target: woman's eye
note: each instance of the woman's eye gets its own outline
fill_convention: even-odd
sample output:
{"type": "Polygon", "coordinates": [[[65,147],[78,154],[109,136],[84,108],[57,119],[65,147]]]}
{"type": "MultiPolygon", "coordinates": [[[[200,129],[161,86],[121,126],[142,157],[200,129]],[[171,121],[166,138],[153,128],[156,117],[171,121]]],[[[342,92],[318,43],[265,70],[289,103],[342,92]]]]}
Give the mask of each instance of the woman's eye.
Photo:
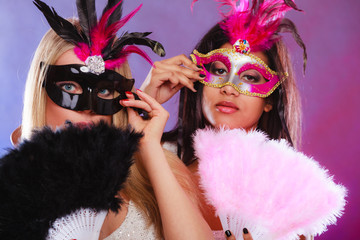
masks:
{"type": "Polygon", "coordinates": [[[248,70],[246,71],[241,73],[239,77],[240,77],[241,81],[252,84],[262,84],[267,82],[266,80],[258,71],[254,70],[248,70]]]}
{"type": "Polygon", "coordinates": [[[113,98],[113,91],[112,91],[108,89],[100,89],[98,93],[98,97],[106,99],[110,99],[113,98]]]}
{"type": "Polygon", "coordinates": [[[103,94],[104,95],[109,94],[110,91],[106,89],[101,89],[99,92],[99,94],[103,94]]]}
{"type": "Polygon", "coordinates": [[[259,78],[251,75],[245,75],[241,78],[248,82],[250,82],[255,83],[259,81],[259,78]]]}
{"type": "Polygon", "coordinates": [[[82,93],[82,89],[80,85],[74,82],[58,82],[57,85],[59,87],[64,91],[69,93],[76,94],[80,94],[82,93]]]}
{"type": "Polygon", "coordinates": [[[218,68],[220,69],[216,69],[215,68],[214,73],[218,75],[223,75],[227,73],[228,72],[224,69],[218,68]]]}
{"type": "Polygon", "coordinates": [[[226,66],[222,62],[216,61],[217,62],[213,62],[210,67],[210,72],[216,75],[226,75],[228,72],[228,70],[226,66]]]}
{"type": "Polygon", "coordinates": [[[71,91],[75,90],[75,86],[71,84],[65,84],[64,86],[63,84],[63,89],[67,91],[71,91]]]}

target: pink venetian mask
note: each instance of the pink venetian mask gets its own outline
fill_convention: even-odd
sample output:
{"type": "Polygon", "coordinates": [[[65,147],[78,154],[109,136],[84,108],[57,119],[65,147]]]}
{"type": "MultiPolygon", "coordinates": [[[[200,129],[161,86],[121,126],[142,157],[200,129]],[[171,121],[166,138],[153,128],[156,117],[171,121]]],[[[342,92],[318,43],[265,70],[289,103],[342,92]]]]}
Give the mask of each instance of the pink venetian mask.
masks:
{"type": "MultiPolygon", "coordinates": [[[[206,54],[202,54],[195,50],[191,56],[194,63],[203,66],[206,77],[201,82],[208,86],[221,88],[226,85],[229,85],[233,87],[239,92],[246,95],[260,97],[264,98],[269,96],[280,84],[281,82],[279,78],[278,73],[272,70],[259,58],[249,53],[250,48],[243,44],[239,45],[239,40],[234,45],[234,49],[224,48],[214,50],[206,54]]],[[[285,72],[285,78],[287,75],[285,72]]]]}

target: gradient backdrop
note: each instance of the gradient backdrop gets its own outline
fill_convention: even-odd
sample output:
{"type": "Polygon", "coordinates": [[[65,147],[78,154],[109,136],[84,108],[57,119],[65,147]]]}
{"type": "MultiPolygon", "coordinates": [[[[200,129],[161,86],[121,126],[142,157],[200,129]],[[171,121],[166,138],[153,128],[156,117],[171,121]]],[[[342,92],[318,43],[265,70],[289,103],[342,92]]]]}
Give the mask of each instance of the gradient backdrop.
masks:
{"type": "MultiPolygon", "coordinates": [[[[302,73],[302,53],[291,38],[286,37],[292,53],[301,93],[304,113],[303,142],[303,151],[327,167],[334,176],[335,181],[344,185],[349,189],[348,202],[344,216],[324,234],[316,239],[359,239],[357,233],[360,226],[360,195],[359,191],[360,177],[360,128],[359,119],[360,65],[360,35],[359,18],[360,1],[356,0],[305,0],[296,2],[305,13],[293,12],[286,15],[295,22],[307,46],[308,52],[308,65],[305,78],[302,73]]],[[[40,13],[34,6],[31,0],[0,0],[0,122],[0,155],[4,155],[10,146],[9,135],[21,123],[22,100],[26,76],[32,56],[42,36],[49,27],[40,13]]],[[[191,0],[125,0],[124,14],[126,14],[143,2],[143,6],[139,13],[125,26],[123,30],[136,31],[154,31],[151,37],[163,43],[169,57],[184,53],[188,55],[202,35],[220,19],[217,10],[217,5],[211,0],[200,0],[195,6],[193,15],[190,10],[191,0]]],[[[150,67],[142,58],[135,55],[130,57],[130,65],[139,88],[150,67]]],[[[75,0],[46,0],[47,3],[53,6],[62,17],[69,17],[76,15],[75,0]]],[[[172,129],[176,121],[177,96],[164,105],[172,115],[166,130],[172,129]]],[[[106,0],[97,1],[98,10],[103,10],[106,0]]],[[[154,61],[160,58],[149,52],[154,61]]]]}

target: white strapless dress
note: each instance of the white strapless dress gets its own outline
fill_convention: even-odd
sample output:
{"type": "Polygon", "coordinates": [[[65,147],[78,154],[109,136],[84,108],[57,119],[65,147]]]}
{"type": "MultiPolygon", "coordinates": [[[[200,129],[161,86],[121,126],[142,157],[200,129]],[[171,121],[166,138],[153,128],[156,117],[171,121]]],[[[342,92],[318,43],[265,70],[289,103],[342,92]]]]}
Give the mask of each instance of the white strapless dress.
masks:
{"type": "Polygon", "coordinates": [[[144,239],[149,240],[158,240],[158,239],[154,225],[147,226],[146,218],[142,212],[136,207],[132,201],[129,202],[128,211],[126,217],[124,221],[119,228],[115,231],[103,240],[140,240],[144,239]]]}

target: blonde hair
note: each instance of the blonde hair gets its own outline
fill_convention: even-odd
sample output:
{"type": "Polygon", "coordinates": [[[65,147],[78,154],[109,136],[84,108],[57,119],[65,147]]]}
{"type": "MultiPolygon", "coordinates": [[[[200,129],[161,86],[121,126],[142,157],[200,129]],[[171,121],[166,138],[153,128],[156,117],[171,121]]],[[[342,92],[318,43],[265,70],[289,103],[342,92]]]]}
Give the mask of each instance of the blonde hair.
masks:
{"type": "MultiPolygon", "coordinates": [[[[157,232],[157,236],[163,236],[163,231],[159,208],[158,207],[156,198],[147,173],[139,160],[132,166],[131,171],[130,177],[128,178],[124,192],[143,212],[147,214],[148,220],[148,225],[152,223],[155,225],[157,232]]],[[[187,194],[195,205],[200,208],[199,203],[199,193],[198,188],[191,176],[192,175],[190,171],[178,157],[173,153],[165,149],[163,149],[169,165],[171,169],[177,180],[187,194]]],[[[135,160],[139,158],[138,156],[135,156],[135,160]]]]}
{"type": "MultiPolygon", "coordinates": [[[[61,55],[74,47],[74,45],[62,39],[51,29],[44,35],[44,36],[39,44],[32,61],[28,75],[25,88],[21,130],[22,131],[21,138],[26,140],[30,137],[33,130],[45,126],[46,91],[44,91],[43,85],[46,68],[40,66],[42,61],[48,64],[54,64],[61,55]]],[[[130,175],[125,185],[124,192],[144,213],[147,218],[149,225],[153,223],[159,236],[162,236],[162,225],[159,210],[155,196],[147,174],[142,165],[138,155],[134,155],[135,162],[130,170],[130,175]]],[[[164,150],[169,164],[176,178],[192,200],[197,203],[197,197],[196,186],[190,177],[190,173],[184,164],[176,156],[165,150],[164,150]]],[[[126,128],[128,124],[126,111],[123,110],[113,115],[112,120],[113,125],[122,128],[126,128]]],[[[128,63],[126,62],[119,68],[115,71],[128,78],[131,78],[131,72],[128,63]]],[[[77,20],[71,20],[75,25],[79,25],[77,20]]]]}

